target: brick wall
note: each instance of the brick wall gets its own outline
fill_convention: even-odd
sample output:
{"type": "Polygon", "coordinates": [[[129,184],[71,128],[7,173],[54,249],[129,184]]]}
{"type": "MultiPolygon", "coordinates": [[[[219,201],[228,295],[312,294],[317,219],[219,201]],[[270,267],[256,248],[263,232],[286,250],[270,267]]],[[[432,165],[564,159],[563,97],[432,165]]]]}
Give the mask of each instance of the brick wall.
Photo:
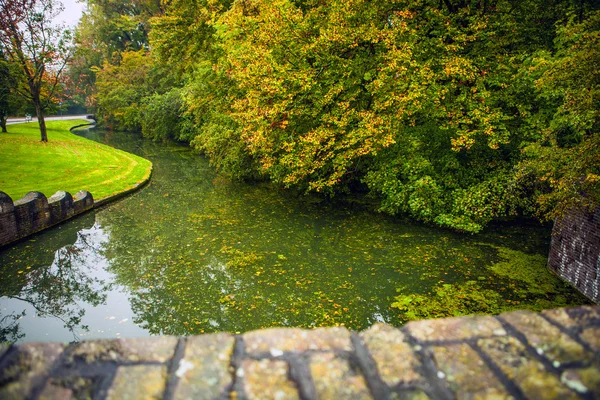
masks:
{"type": "Polygon", "coordinates": [[[584,295],[596,303],[600,303],[600,208],[596,208],[594,212],[572,211],[562,218],[555,221],[548,263],[549,268],[563,279],[571,283],[584,295]]]}
{"type": "Polygon", "coordinates": [[[42,192],[29,192],[22,198],[14,202],[6,193],[0,191],[0,247],[62,222],[76,215],[93,208],[94,204],[92,195],[86,191],[80,191],[75,196],[61,190],[48,199],[42,192]]]}

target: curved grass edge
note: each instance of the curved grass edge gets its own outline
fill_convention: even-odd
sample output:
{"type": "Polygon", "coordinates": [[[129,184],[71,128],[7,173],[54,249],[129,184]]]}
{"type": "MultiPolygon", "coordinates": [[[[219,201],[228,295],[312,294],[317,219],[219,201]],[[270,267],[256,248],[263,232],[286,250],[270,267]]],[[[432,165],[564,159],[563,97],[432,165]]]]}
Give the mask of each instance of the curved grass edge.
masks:
{"type": "Polygon", "coordinates": [[[89,126],[95,126],[96,124],[95,122],[91,122],[89,123],[82,124],[76,125],[74,126],[69,128],[69,131],[72,132],[76,129],[79,128],[89,126]]]}
{"type": "Polygon", "coordinates": [[[141,189],[147,185],[150,181],[152,173],[153,168],[152,164],[151,164],[146,174],[141,181],[136,184],[132,187],[111,195],[109,195],[97,200],[94,200],[94,209],[99,208],[125,197],[141,189]]]}
{"type": "MultiPolygon", "coordinates": [[[[81,143],[83,147],[81,151],[85,154],[91,146],[105,148],[101,151],[108,153],[120,153],[119,158],[131,163],[131,169],[126,168],[123,175],[113,175],[117,181],[103,183],[100,179],[96,181],[92,180],[87,184],[81,184],[81,189],[76,189],[70,183],[63,187],[60,182],[60,178],[53,177],[59,180],[54,184],[48,185],[41,181],[36,184],[36,179],[29,178],[29,184],[23,185],[24,193],[15,193],[21,191],[7,185],[5,192],[11,196],[16,202],[29,192],[34,191],[40,191],[50,197],[57,189],[75,193],[79,190],[88,190],[94,198],[94,207],[100,207],[143,188],[151,179],[153,165],[151,161],[141,156],[91,140],[76,134],[76,129],[94,126],[96,121],[80,120],[64,121],[62,127],[58,129],[62,136],[63,143],[67,143],[67,147],[78,148],[77,143],[81,143]],[[120,184],[114,185],[118,180],[120,184]]],[[[28,137],[30,133],[16,131],[10,133],[19,136],[28,137]]],[[[107,165],[105,161],[104,164],[89,164],[91,169],[97,168],[101,165],[107,165]]],[[[15,155],[19,152],[24,150],[16,150],[15,155]]],[[[103,179],[113,179],[109,176],[103,179]]],[[[42,157],[49,157],[47,153],[42,157]]],[[[28,144],[27,139],[23,143],[28,144]]],[[[38,157],[34,154],[33,158],[38,157]]]]}
{"type": "MultiPolygon", "coordinates": [[[[124,190],[104,197],[99,199],[98,200],[94,199],[94,209],[106,206],[108,204],[123,198],[141,189],[147,185],[150,181],[152,175],[153,165],[150,160],[144,159],[151,163],[146,173],[142,179],[132,187],[124,190]]],[[[89,123],[76,125],[68,129],[72,133],[75,129],[88,126],[95,126],[96,124],[94,121],[89,123]]]]}

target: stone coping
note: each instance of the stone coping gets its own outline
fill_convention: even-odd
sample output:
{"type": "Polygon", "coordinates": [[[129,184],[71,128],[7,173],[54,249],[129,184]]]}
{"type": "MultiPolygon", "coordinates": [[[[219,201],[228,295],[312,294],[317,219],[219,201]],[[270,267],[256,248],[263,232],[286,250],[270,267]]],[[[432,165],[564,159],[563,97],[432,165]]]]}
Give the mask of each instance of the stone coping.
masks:
{"type": "Polygon", "coordinates": [[[273,328],[236,335],[221,333],[181,338],[167,336],[135,339],[93,340],[66,345],[57,343],[34,343],[0,347],[0,398],[25,399],[279,399],[491,399],[528,398],[533,399],[600,398],[600,306],[586,306],[578,308],[549,310],[539,313],[518,311],[495,316],[477,316],[412,322],[399,329],[380,323],[359,334],[340,327],[305,330],[294,328],[273,328]]]}

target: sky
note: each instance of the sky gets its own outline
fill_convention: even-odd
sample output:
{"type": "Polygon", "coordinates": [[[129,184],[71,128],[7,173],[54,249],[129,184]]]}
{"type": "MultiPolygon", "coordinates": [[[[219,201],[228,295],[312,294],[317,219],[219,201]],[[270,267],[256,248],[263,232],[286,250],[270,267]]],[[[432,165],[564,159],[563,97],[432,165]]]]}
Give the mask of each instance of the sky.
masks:
{"type": "Polygon", "coordinates": [[[77,2],[76,0],[62,0],[65,10],[56,18],[55,22],[60,23],[64,23],[72,27],[76,26],[80,18],[85,7],[86,7],[84,3],[77,2]]]}

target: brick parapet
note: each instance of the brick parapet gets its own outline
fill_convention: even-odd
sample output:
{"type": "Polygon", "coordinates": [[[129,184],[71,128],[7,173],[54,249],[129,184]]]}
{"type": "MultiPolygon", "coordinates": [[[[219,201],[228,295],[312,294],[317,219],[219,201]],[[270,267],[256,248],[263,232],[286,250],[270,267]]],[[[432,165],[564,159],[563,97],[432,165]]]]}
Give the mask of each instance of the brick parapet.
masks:
{"type": "Polygon", "coordinates": [[[151,398],[174,399],[356,399],[547,398],[599,398],[600,391],[600,306],[557,309],[537,314],[521,311],[486,317],[466,317],[412,322],[401,328],[378,324],[363,332],[352,332],[340,327],[305,330],[293,328],[274,328],[237,335],[222,333],[183,338],[167,337],[85,341],[69,345],[45,343],[0,347],[0,398],[151,398]]]}
{"type": "Polygon", "coordinates": [[[596,303],[600,303],[600,207],[591,212],[583,210],[572,210],[555,221],[552,234],[552,238],[548,260],[548,268],[555,273],[562,279],[572,284],[584,295],[596,303]]]}
{"type": "Polygon", "coordinates": [[[94,207],[94,201],[92,195],[86,191],[81,191],[73,196],[67,192],[59,191],[49,198],[39,192],[29,192],[22,198],[14,202],[6,193],[0,191],[0,247],[8,244],[65,221],[94,207]]]}

